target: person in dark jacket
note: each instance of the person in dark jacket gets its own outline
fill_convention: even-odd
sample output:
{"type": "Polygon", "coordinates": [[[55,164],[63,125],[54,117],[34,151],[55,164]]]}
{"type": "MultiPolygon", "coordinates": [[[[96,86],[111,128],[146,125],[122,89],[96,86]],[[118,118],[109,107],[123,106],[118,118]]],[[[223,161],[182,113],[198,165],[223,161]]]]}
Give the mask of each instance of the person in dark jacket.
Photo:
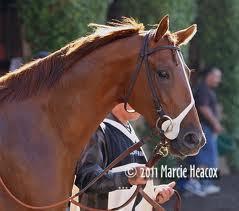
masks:
{"type": "MultiPolygon", "coordinates": [[[[75,184],[81,189],[85,187],[89,182],[102,172],[105,167],[109,165],[112,161],[136,142],[139,141],[132,127],[128,121],[137,120],[141,114],[135,113],[129,113],[124,110],[123,104],[118,104],[112,111],[104,121],[100,125],[96,132],[92,136],[89,143],[85,148],[78,163],[77,167],[75,184]]],[[[145,189],[150,196],[160,203],[166,202],[174,193],[173,189],[175,182],[169,184],[156,187],[153,184],[152,180],[146,180],[142,174],[142,169],[145,169],[146,159],[145,155],[142,149],[138,149],[133,152],[123,160],[118,163],[113,169],[106,174],[98,181],[87,190],[79,200],[81,202],[90,207],[102,209],[112,208],[120,205],[125,202],[133,192],[137,184],[146,184],[145,189]],[[128,174],[133,166],[135,172],[134,176],[128,174]]],[[[138,198],[122,210],[126,211],[137,210],[142,210],[141,206],[144,210],[153,209],[145,200],[140,197],[136,197],[138,198]]]]}
{"type": "MultiPolygon", "coordinates": [[[[220,122],[219,113],[219,106],[215,90],[219,85],[222,78],[222,74],[220,69],[215,67],[211,67],[206,70],[204,77],[200,84],[199,83],[194,92],[195,103],[199,116],[200,121],[207,140],[207,142],[197,155],[194,156],[187,159],[187,163],[191,165],[196,165],[197,168],[217,168],[218,166],[217,138],[217,136],[224,130],[220,122]]],[[[199,180],[195,178],[192,178],[187,181],[183,180],[177,183],[182,191],[186,190],[194,194],[199,196],[204,197],[209,194],[212,194],[220,192],[220,187],[215,185],[212,180],[202,178],[199,180]]]]}

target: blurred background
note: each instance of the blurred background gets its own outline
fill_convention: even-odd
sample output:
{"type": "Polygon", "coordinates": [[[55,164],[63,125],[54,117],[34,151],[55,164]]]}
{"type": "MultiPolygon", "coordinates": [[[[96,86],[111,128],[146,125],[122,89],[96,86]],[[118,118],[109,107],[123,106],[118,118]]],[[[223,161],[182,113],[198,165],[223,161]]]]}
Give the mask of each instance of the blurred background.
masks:
{"type": "MultiPolygon", "coordinates": [[[[183,51],[186,62],[189,67],[196,70],[192,75],[192,85],[197,84],[206,66],[216,66],[222,70],[222,82],[217,91],[218,96],[221,107],[221,123],[225,129],[218,139],[218,148],[220,157],[219,161],[221,173],[221,178],[216,182],[220,185],[221,189],[220,193],[202,198],[193,195],[183,196],[183,210],[189,211],[206,210],[204,211],[223,210],[239,210],[239,186],[238,182],[239,174],[239,61],[238,57],[239,53],[239,38],[238,34],[239,26],[239,0],[176,0],[46,0],[42,1],[34,0],[0,0],[0,74],[2,75],[9,71],[15,70],[22,64],[36,57],[44,57],[49,52],[53,52],[73,40],[92,32],[87,26],[90,22],[101,23],[105,23],[114,19],[119,19],[123,16],[132,17],[145,24],[146,28],[152,28],[152,24],[157,24],[164,15],[169,14],[171,31],[179,30],[187,27],[193,23],[198,23],[198,32],[192,41],[187,46],[183,47],[183,51]]],[[[143,120],[135,124],[139,134],[143,135],[150,132],[143,120]]],[[[177,159],[169,157],[160,163],[175,166],[179,165],[177,159]]],[[[153,146],[148,146],[149,152],[153,146]]]]}

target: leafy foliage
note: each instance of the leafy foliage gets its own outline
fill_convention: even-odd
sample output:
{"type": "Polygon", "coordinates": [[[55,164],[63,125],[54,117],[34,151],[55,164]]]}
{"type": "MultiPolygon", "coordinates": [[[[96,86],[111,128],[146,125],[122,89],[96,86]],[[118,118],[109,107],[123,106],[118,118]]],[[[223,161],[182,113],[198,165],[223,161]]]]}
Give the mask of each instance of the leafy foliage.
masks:
{"type": "Polygon", "coordinates": [[[239,41],[238,31],[239,23],[239,2],[235,0],[224,0],[220,1],[220,6],[218,1],[214,0],[209,1],[201,0],[199,6],[199,26],[200,30],[199,32],[200,50],[201,60],[200,62],[210,66],[217,66],[223,70],[223,81],[219,90],[220,100],[223,104],[223,108],[225,113],[225,118],[223,122],[226,127],[227,131],[235,137],[239,138],[239,129],[238,125],[239,107],[239,60],[237,59],[239,50],[239,46],[237,44],[239,41]]]}
{"type": "MultiPolygon", "coordinates": [[[[201,64],[205,64],[211,66],[216,66],[222,69],[223,73],[223,81],[218,91],[219,91],[220,102],[222,102],[225,115],[223,122],[224,127],[225,125],[226,130],[234,139],[239,140],[239,118],[238,120],[239,112],[239,62],[238,57],[239,47],[237,43],[239,43],[238,29],[239,27],[239,2],[236,0],[224,0],[220,1],[214,0],[209,1],[205,0],[200,0],[198,5],[199,7],[198,19],[199,29],[198,40],[200,44],[200,50],[201,64]]],[[[234,161],[233,166],[239,168],[234,164],[239,162],[239,146],[232,157],[234,161]]]]}
{"type": "Polygon", "coordinates": [[[123,15],[127,16],[131,16],[136,18],[142,21],[146,24],[154,24],[159,22],[160,18],[167,14],[169,14],[171,22],[172,28],[173,30],[177,30],[186,26],[190,24],[194,19],[194,14],[196,7],[195,1],[187,0],[178,1],[172,0],[155,0],[151,1],[145,0],[138,0],[136,4],[134,0],[123,0],[118,2],[121,4],[122,12],[123,10],[123,15]]]}
{"type": "Polygon", "coordinates": [[[88,23],[93,22],[101,23],[105,21],[106,12],[108,4],[108,0],[96,0],[92,1],[84,0],[52,0],[42,1],[22,0],[18,0],[18,7],[20,12],[20,16],[24,25],[26,39],[30,43],[31,49],[35,52],[42,50],[52,51],[57,49],[61,47],[67,43],[83,35],[87,32],[87,27],[88,23]]]}
{"type": "MultiPolygon", "coordinates": [[[[169,14],[170,20],[170,31],[176,31],[188,27],[193,21],[195,17],[196,11],[196,0],[182,0],[178,1],[172,0],[150,0],[152,1],[144,0],[138,0],[137,2],[134,0],[120,0],[116,2],[117,6],[120,11],[118,16],[123,16],[132,17],[142,22],[146,25],[147,24],[151,25],[158,24],[161,18],[167,14],[169,14]]],[[[188,53],[188,46],[183,48],[184,50],[184,54],[187,59],[188,53]]],[[[153,28],[151,26],[146,28],[153,28]]]]}

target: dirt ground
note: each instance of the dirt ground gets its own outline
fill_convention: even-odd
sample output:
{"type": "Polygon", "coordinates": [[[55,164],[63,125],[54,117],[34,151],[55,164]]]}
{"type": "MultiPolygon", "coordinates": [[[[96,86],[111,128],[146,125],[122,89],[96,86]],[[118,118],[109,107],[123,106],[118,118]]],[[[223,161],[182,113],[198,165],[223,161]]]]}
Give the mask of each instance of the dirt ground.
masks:
{"type": "MultiPolygon", "coordinates": [[[[239,174],[237,175],[230,175],[221,177],[219,181],[217,181],[217,184],[221,187],[221,191],[219,194],[211,195],[207,196],[204,198],[199,197],[190,195],[182,196],[182,211],[239,211],[239,174]]],[[[170,203],[165,207],[167,211],[169,211],[173,210],[173,206],[172,203],[170,203]]]]}

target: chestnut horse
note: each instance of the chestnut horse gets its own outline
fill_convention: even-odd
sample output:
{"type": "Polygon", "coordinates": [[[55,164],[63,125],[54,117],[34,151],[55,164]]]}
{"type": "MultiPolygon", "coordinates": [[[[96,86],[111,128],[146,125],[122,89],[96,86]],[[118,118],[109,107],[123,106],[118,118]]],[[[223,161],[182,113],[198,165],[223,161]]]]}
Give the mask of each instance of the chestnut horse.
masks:
{"type": "MultiPolygon", "coordinates": [[[[0,78],[0,175],[2,180],[9,189],[17,198],[26,203],[35,206],[44,206],[57,202],[70,196],[72,188],[76,163],[80,156],[82,150],[92,134],[106,115],[115,105],[124,101],[131,78],[138,60],[138,56],[146,33],[141,25],[130,19],[126,19],[124,22],[107,26],[97,25],[97,29],[94,33],[73,42],[45,58],[37,60],[23,66],[17,71],[6,75],[0,78]]],[[[169,49],[162,49],[148,56],[149,65],[153,75],[153,83],[162,107],[172,124],[177,124],[178,134],[169,135],[170,152],[176,155],[183,156],[195,154],[204,145],[205,141],[192,96],[188,80],[189,70],[182,60],[177,50],[169,49]]],[[[129,104],[145,117],[150,126],[154,127],[158,118],[145,72],[146,68],[143,64],[128,100],[129,104]]],[[[196,31],[196,25],[174,33],[169,32],[169,19],[166,15],[148,39],[148,44],[151,49],[161,46],[179,46],[188,42],[194,35],[196,31]]],[[[17,204],[6,192],[0,184],[0,210],[23,211],[28,209],[17,204]]],[[[66,205],[60,207],[48,210],[64,210],[66,205]]]]}

